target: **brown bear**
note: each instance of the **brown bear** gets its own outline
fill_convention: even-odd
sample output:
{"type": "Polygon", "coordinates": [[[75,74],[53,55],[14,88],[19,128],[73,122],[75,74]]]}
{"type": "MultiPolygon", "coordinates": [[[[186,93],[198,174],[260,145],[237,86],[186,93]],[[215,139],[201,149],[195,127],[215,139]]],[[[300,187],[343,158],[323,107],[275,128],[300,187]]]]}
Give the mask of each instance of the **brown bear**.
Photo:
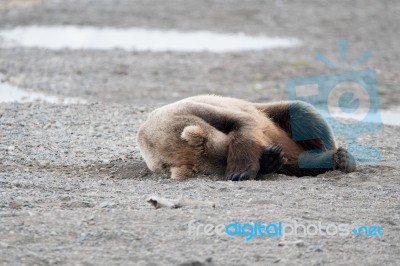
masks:
{"type": "Polygon", "coordinates": [[[202,95],[184,99],[157,109],[150,113],[147,119],[138,131],[137,140],[141,154],[150,170],[159,173],[170,173],[172,179],[184,179],[197,173],[212,174],[225,174],[225,179],[236,181],[255,179],[257,175],[275,172],[298,176],[310,175],[314,176],[335,169],[347,172],[355,171],[355,160],[344,148],[337,148],[330,127],[314,107],[304,102],[298,101],[266,103],[253,103],[238,99],[209,95],[202,95]]]}

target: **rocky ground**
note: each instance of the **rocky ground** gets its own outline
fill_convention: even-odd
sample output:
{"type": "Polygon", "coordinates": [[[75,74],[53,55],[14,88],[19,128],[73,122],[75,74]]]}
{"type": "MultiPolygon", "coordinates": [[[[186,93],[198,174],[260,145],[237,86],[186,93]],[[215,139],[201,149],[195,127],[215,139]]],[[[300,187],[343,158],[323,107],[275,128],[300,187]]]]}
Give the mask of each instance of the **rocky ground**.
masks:
{"type": "Polygon", "coordinates": [[[68,50],[55,51],[21,48],[0,49],[0,80],[27,90],[88,99],[88,105],[53,105],[41,103],[0,103],[0,265],[250,265],[283,264],[396,265],[400,259],[400,222],[399,127],[384,125],[382,132],[363,136],[362,141],[380,149],[383,159],[377,164],[362,164],[355,173],[332,172],[316,177],[295,178],[281,175],[271,175],[260,181],[226,182],[219,176],[204,176],[180,182],[150,172],[141,158],[135,140],[137,130],[149,111],[158,106],[189,96],[204,93],[214,93],[258,101],[285,100],[285,82],[288,78],[332,72],[313,58],[318,50],[333,58],[339,58],[337,39],[343,37],[350,41],[348,57],[354,59],[369,47],[375,56],[362,66],[377,70],[381,109],[391,109],[399,106],[400,100],[397,90],[400,84],[399,42],[400,4],[396,1],[317,1],[152,1],[104,0],[88,1],[29,1],[5,0],[0,6],[0,27],[7,28],[22,25],[79,25],[196,30],[212,30],[220,32],[244,32],[250,35],[287,36],[300,38],[305,44],[297,48],[221,54],[201,53],[172,53],[128,52],[116,49],[108,51],[68,50]],[[240,236],[189,234],[189,223],[193,220],[195,225],[257,222],[297,221],[303,223],[378,225],[384,228],[384,236],[321,236],[257,237],[249,241],[240,236]],[[155,209],[145,201],[149,195],[215,202],[215,209],[209,206],[155,209]]]}

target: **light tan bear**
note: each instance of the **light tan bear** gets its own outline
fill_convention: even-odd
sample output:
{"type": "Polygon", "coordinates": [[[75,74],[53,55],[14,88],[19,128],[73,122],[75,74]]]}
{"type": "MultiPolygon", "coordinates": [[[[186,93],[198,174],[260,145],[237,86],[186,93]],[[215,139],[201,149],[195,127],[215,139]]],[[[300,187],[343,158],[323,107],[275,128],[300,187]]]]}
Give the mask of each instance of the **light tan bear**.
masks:
{"type": "Polygon", "coordinates": [[[149,169],[157,173],[170,173],[172,179],[184,179],[192,176],[197,173],[212,174],[225,174],[225,179],[236,181],[254,179],[259,174],[265,174],[275,172],[298,176],[315,175],[331,170],[337,169],[346,172],[355,171],[355,160],[342,148],[337,148],[330,128],[325,121],[311,105],[300,101],[268,103],[267,104],[253,103],[238,99],[209,95],[203,95],[188,98],[159,108],[150,113],[146,121],[139,129],[137,139],[141,153],[149,169]]]}

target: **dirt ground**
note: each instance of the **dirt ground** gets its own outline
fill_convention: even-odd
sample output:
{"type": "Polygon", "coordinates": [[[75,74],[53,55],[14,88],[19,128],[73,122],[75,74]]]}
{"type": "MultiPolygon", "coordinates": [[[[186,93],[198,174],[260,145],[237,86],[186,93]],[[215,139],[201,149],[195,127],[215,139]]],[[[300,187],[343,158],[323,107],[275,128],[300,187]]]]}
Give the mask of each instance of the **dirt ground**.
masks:
{"type": "Polygon", "coordinates": [[[398,46],[400,31],[400,1],[251,1],[134,1],[130,0],[34,1],[5,0],[0,6],[0,28],[8,28],[23,25],[80,25],[191,30],[213,30],[219,32],[243,32],[250,35],[287,36],[299,38],[304,44],[296,48],[222,54],[202,53],[144,52],[76,50],[51,51],[42,49],[12,48],[0,49],[0,80],[27,90],[88,99],[88,105],[54,105],[42,103],[0,103],[0,265],[319,265],[398,265],[400,260],[400,171],[398,163],[400,143],[399,127],[384,125],[382,132],[362,136],[362,142],[375,146],[381,151],[382,159],[379,163],[359,165],[357,172],[346,174],[334,171],[315,177],[297,178],[274,174],[257,181],[233,182],[221,181],[222,176],[203,176],[179,182],[151,173],[140,156],[135,137],[138,128],[150,111],[159,106],[192,95],[212,93],[258,101],[285,100],[285,81],[289,78],[332,72],[313,58],[319,50],[333,58],[339,58],[338,38],[349,39],[348,57],[354,59],[367,49],[372,49],[374,56],[362,66],[377,70],[381,109],[399,108],[400,52],[398,46]],[[194,226],[257,222],[295,221],[306,224],[314,223],[377,226],[384,228],[382,236],[329,235],[273,237],[256,237],[248,242],[241,236],[190,234],[189,225],[191,221],[194,226]],[[150,195],[215,202],[215,209],[209,206],[154,209],[146,200],[150,195]]]}

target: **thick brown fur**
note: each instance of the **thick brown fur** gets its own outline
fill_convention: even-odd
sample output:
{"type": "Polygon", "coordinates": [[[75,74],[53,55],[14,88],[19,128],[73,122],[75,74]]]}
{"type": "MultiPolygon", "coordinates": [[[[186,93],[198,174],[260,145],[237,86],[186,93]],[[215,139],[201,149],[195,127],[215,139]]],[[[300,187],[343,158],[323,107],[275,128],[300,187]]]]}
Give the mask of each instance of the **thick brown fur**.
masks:
{"type": "Polygon", "coordinates": [[[331,170],[338,169],[346,172],[353,171],[355,167],[354,161],[344,148],[337,149],[329,126],[313,107],[303,102],[280,102],[265,104],[253,103],[238,99],[208,95],[202,95],[188,98],[162,107],[153,111],[138,131],[137,140],[142,155],[151,170],[159,173],[170,172],[173,179],[184,179],[197,173],[216,174],[225,174],[226,180],[240,180],[253,179],[259,174],[278,172],[296,176],[315,175],[331,170]],[[302,160],[321,161],[321,165],[329,161],[332,166],[317,168],[304,168],[299,166],[299,157],[301,153],[302,160]],[[300,134],[313,132],[315,136],[325,136],[321,138],[296,139],[293,133],[300,134]],[[309,150],[318,150],[313,154],[303,154],[309,150]]]}

